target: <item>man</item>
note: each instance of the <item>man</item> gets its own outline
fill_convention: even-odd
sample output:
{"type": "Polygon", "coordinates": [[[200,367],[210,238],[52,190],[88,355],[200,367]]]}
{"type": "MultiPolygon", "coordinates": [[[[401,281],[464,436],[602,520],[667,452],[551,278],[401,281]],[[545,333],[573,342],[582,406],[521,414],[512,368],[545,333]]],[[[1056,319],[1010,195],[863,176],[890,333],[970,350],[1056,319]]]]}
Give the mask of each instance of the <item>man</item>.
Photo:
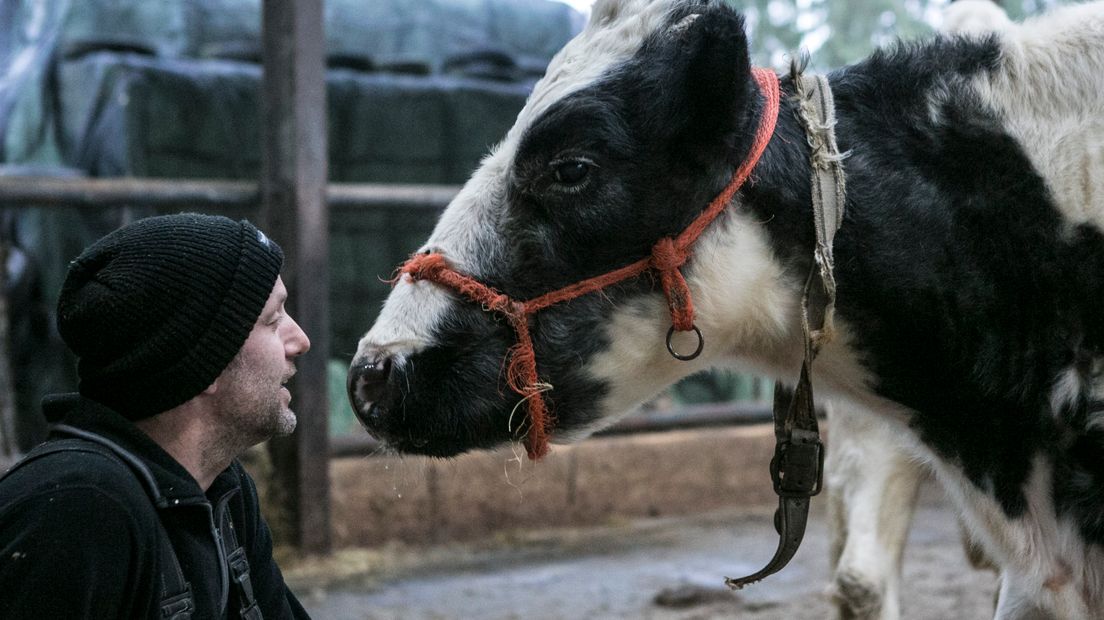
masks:
{"type": "Polygon", "coordinates": [[[0,619],[221,618],[307,618],[273,560],[270,531],[260,514],[254,482],[235,459],[246,449],[270,437],[292,433],[296,423],[285,384],[295,372],[293,359],[310,349],[307,336],[283,308],[287,293],[279,274],[283,258],[281,249],[251,224],[214,216],[184,214],[143,219],[119,229],[89,247],[71,264],[58,303],[57,329],[78,358],[79,394],[48,396],[42,408],[53,426],[49,441],[32,451],[0,481],[0,619]]]}

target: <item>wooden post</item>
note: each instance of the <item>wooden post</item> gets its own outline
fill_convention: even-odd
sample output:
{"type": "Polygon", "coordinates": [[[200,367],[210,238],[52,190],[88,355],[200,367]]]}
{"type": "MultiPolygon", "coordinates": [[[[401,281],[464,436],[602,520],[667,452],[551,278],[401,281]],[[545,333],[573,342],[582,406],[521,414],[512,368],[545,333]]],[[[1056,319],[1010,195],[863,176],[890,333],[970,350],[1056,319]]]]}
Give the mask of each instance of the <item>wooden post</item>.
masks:
{"type": "Polygon", "coordinates": [[[10,359],[11,346],[9,329],[10,317],[6,291],[7,287],[7,265],[9,248],[6,242],[0,238],[0,474],[19,457],[19,439],[16,435],[16,419],[15,390],[10,359]]]}
{"type": "Polygon", "coordinates": [[[283,275],[289,290],[289,311],[311,338],[312,350],[297,362],[299,370],[292,386],[294,398],[292,405],[298,416],[298,430],[290,437],[271,441],[275,477],[292,530],[292,543],[309,553],[329,553],[331,545],[329,488],[327,360],[329,356],[328,271],[328,207],[325,200],[327,172],[327,141],[323,15],[322,0],[263,0],[262,17],[264,64],[261,111],[263,141],[260,221],[263,229],[285,249],[286,259],[283,275]]]}

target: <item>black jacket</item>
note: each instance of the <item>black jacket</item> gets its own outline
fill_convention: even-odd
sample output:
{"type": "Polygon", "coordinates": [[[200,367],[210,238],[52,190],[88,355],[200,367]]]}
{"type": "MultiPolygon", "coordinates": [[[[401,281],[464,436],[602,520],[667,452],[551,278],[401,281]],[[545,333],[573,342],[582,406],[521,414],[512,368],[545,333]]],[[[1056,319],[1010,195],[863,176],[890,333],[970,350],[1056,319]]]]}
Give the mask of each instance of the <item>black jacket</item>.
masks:
{"type": "MultiPolygon", "coordinates": [[[[108,439],[138,457],[151,476],[143,480],[123,461],[85,452],[54,453],[29,462],[0,482],[0,617],[6,620],[67,618],[92,620],[158,618],[162,594],[162,536],[158,520],[163,523],[194,597],[194,619],[237,618],[240,604],[230,584],[223,546],[215,525],[228,510],[236,536],[248,559],[254,595],[265,620],[309,618],[285,584],[273,557],[270,531],[260,514],[254,481],[236,461],[217,477],[206,493],[179,463],[125,418],[99,404],[72,394],[48,399],[44,407],[47,419],[108,439]]],[[[66,436],[56,430],[50,439],[66,436]]]]}

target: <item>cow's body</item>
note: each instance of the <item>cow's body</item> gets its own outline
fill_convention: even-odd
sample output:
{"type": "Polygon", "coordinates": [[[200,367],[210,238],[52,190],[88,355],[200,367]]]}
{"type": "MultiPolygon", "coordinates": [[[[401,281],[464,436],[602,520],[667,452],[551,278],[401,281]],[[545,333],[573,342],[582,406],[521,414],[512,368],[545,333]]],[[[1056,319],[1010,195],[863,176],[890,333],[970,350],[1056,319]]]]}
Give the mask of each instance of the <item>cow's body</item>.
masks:
{"type": "MultiPolygon", "coordinates": [[[[823,348],[812,372],[816,391],[869,415],[931,467],[963,511],[971,532],[1002,569],[999,617],[1014,618],[1041,610],[1061,617],[1090,618],[1104,608],[1104,422],[1097,390],[1104,333],[1104,3],[1068,8],[991,37],[943,38],[898,47],[831,74],[840,147],[847,151],[847,214],[836,237],[837,337],[823,348]]],[[[764,104],[750,77],[742,22],[723,5],[687,0],[612,0],[596,5],[588,28],[556,57],[505,141],[490,155],[447,210],[425,249],[442,253],[458,268],[521,300],[638,260],[661,236],[678,234],[722,186],[745,153],[764,104]]],[[[793,381],[803,353],[797,305],[814,246],[806,143],[790,101],[784,100],[777,129],[749,184],[698,242],[685,272],[707,349],[695,363],[671,360],[662,342],[671,320],[654,281],[645,276],[544,311],[531,320],[538,362],[561,441],[608,424],[680,377],[710,365],[732,365],[793,381]]],[[[362,340],[351,378],[359,415],[373,432],[402,450],[442,455],[495,445],[516,437],[524,422],[500,376],[512,335],[508,325],[431,283],[401,281],[376,325],[362,340]]]]}
{"type": "MultiPolygon", "coordinates": [[[[927,466],[911,450],[903,449],[897,431],[869,412],[856,411],[845,402],[840,408],[829,408],[834,438],[825,464],[826,490],[831,538],[832,594],[840,620],[897,620],[900,616],[900,592],[903,554],[921,483],[928,478],[927,466]]],[[[944,10],[942,32],[982,37],[1008,30],[1012,25],[1002,8],[991,0],[956,0],[944,10]]],[[[963,541],[972,564],[978,568],[993,568],[982,550],[964,531],[963,541]]]]}

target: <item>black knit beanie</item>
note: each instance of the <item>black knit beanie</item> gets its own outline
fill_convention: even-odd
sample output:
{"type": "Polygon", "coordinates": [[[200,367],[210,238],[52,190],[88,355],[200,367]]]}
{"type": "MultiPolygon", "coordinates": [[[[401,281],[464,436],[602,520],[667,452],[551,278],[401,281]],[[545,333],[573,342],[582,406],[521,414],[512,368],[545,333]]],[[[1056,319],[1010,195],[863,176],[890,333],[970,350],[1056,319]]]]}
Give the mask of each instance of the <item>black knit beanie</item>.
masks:
{"type": "Polygon", "coordinates": [[[225,217],[194,214],[180,214],[142,219],[116,230],[87,248],[70,266],[58,303],[57,325],[63,340],[78,357],[79,392],[134,420],[152,416],[186,402],[212,384],[242,347],[265,305],[282,267],[282,249],[246,220],[236,222],[225,217]]]}

